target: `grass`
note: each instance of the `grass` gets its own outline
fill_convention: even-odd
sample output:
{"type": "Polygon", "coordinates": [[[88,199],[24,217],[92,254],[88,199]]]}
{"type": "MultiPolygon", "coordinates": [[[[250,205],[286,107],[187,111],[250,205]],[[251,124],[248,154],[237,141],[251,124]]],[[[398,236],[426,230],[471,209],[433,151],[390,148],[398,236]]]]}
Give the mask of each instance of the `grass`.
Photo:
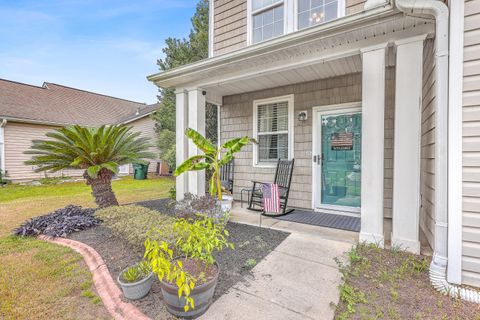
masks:
{"type": "MultiPolygon", "coordinates": [[[[70,204],[74,204],[89,207],[95,206],[89,187],[80,182],[35,186],[8,185],[0,189],[0,319],[77,319],[79,314],[84,319],[110,319],[109,315],[103,307],[100,299],[95,293],[91,276],[80,255],[67,248],[34,239],[10,236],[11,230],[28,218],[47,213],[70,204]]],[[[139,181],[127,178],[113,182],[113,188],[120,203],[124,204],[138,201],[168,197],[168,191],[175,181],[169,178],[162,178],[139,181]]]]}
{"type": "Polygon", "coordinates": [[[480,320],[480,305],[470,303],[445,296],[434,290],[429,281],[428,272],[430,260],[428,257],[410,254],[397,248],[386,250],[373,245],[359,244],[351,249],[348,253],[348,264],[343,264],[338,261],[344,282],[339,288],[340,294],[340,301],[336,308],[335,319],[341,320],[354,319],[464,319],[480,320]]]}
{"type": "MultiPolygon", "coordinates": [[[[0,189],[0,237],[9,234],[13,228],[17,226],[22,222],[32,217],[47,213],[70,204],[80,205],[86,207],[95,207],[94,199],[91,195],[91,189],[82,182],[69,182],[64,184],[33,186],[9,185],[0,189]]],[[[174,185],[174,180],[170,178],[165,178],[141,180],[133,180],[130,176],[113,182],[113,189],[121,205],[124,204],[138,201],[168,197],[169,189],[174,185]]]]}

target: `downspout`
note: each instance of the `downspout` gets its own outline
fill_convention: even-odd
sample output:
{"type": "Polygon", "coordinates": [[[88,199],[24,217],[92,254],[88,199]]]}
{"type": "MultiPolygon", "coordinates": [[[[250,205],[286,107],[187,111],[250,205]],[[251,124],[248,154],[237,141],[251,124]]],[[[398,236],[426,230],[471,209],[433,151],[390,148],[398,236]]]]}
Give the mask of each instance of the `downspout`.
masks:
{"type": "Polygon", "coordinates": [[[5,134],[4,129],[7,123],[7,121],[6,119],[2,119],[0,122],[0,170],[3,176],[4,175],[5,175],[6,170],[5,165],[5,134]]]}
{"type": "Polygon", "coordinates": [[[430,280],[435,289],[445,294],[468,301],[480,303],[480,295],[478,291],[463,288],[449,283],[446,278],[448,251],[447,253],[448,239],[448,161],[447,157],[448,147],[448,112],[449,68],[449,9],[443,2],[436,0],[396,0],[395,4],[398,9],[408,15],[432,16],[436,19],[435,60],[436,98],[437,102],[436,119],[436,126],[435,165],[436,169],[435,180],[435,228],[434,251],[429,273],[430,280]]]}

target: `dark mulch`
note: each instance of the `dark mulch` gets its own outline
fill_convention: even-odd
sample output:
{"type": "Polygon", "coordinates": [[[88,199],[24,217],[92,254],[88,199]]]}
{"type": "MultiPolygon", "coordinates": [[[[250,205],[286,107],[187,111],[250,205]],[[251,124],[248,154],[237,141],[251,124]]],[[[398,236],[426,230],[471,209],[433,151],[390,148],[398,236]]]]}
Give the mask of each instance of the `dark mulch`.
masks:
{"type": "MultiPolygon", "coordinates": [[[[214,301],[225,293],[236,283],[244,280],[250,273],[250,268],[246,264],[247,260],[259,262],[264,258],[287,237],[288,233],[246,225],[232,223],[228,223],[227,228],[230,233],[229,240],[235,244],[235,251],[227,249],[215,255],[220,268],[220,273],[214,297],[214,301]]],[[[134,247],[122,238],[116,236],[107,228],[101,225],[90,229],[71,234],[70,238],[90,245],[103,257],[112,276],[115,280],[123,269],[138,262],[142,257],[144,252],[142,247],[134,247]]],[[[144,298],[133,302],[140,310],[153,319],[175,319],[166,310],[161,300],[161,294],[158,281],[155,281],[151,293],[144,298]]],[[[165,210],[165,205],[168,201],[155,202],[155,206],[150,203],[150,208],[165,210]]]]}
{"type": "Polygon", "coordinates": [[[134,203],[134,204],[142,206],[150,209],[159,211],[163,213],[171,216],[175,215],[174,205],[171,203],[174,201],[168,198],[164,198],[162,199],[151,200],[134,203]]]}
{"type": "Polygon", "coordinates": [[[431,258],[424,256],[415,255],[402,251],[381,249],[377,247],[361,244],[349,254],[351,262],[350,266],[343,269],[345,282],[340,289],[341,295],[341,300],[336,311],[335,319],[438,319],[461,320],[465,319],[480,320],[480,305],[445,296],[435,290],[429,282],[428,269],[431,258]],[[349,305],[354,308],[349,312],[349,305]]]}

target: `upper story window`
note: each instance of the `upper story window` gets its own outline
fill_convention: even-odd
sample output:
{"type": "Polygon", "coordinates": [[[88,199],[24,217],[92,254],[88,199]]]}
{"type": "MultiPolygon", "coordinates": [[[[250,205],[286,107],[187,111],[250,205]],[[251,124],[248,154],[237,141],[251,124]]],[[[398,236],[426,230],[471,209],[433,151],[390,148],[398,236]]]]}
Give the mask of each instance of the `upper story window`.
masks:
{"type": "Polygon", "coordinates": [[[302,29],[311,26],[324,23],[335,19],[339,17],[344,15],[344,0],[298,0],[298,15],[297,19],[298,23],[298,29],[302,29]]]}
{"type": "Polygon", "coordinates": [[[248,16],[247,20],[248,32],[248,44],[253,44],[257,43],[299,30],[324,23],[334,20],[345,15],[345,0],[248,0],[248,16]]]}
{"type": "Polygon", "coordinates": [[[273,38],[284,34],[284,0],[251,0],[252,2],[253,38],[252,36],[253,43],[255,43],[273,38]]]}

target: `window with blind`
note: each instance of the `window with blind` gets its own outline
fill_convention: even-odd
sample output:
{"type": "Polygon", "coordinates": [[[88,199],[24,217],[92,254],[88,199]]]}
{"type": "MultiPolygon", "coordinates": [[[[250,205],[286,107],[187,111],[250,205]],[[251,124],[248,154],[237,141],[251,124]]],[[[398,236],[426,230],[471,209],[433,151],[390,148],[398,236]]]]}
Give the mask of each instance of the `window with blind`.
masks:
{"type": "Polygon", "coordinates": [[[289,129],[291,123],[289,108],[294,106],[288,101],[283,100],[283,101],[264,103],[259,103],[255,104],[256,120],[254,124],[256,127],[256,138],[258,142],[256,156],[256,164],[264,164],[275,163],[279,159],[288,159],[290,154],[289,149],[291,148],[290,143],[290,134],[292,134],[289,129]]]}

